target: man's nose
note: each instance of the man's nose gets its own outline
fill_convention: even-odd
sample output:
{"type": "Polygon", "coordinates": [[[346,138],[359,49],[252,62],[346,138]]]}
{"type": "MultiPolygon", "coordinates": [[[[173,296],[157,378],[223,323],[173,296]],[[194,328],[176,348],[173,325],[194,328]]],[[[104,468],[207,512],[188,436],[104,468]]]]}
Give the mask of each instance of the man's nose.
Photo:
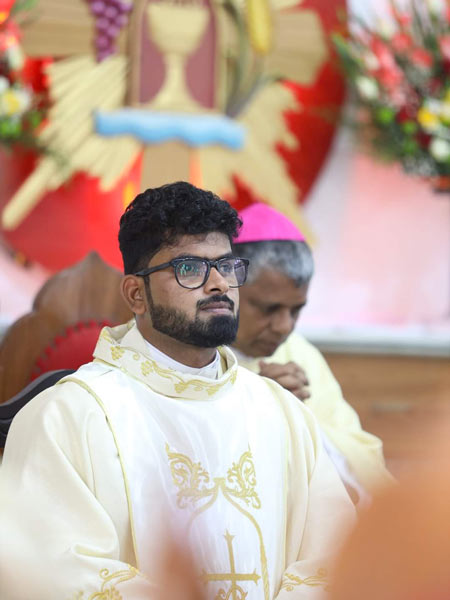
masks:
{"type": "Polygon", "coordinates": [[[229,289],[229,284],[227,281],[219,272],[216,267],[211,267],[208,279],[204,285],[204,288],[207,293],[216,293],[218,292],[222,294],[227,293],[229,289]]]}
{"type": "Polygon", "coordinates": [[[295,326],[296,319],[294,319],[289,309],[284,309],[282,310],[278,310],[273,316],[271,322],[271,328],[273,332],[279,335],[287,336],[291,333],[295,326]]]}

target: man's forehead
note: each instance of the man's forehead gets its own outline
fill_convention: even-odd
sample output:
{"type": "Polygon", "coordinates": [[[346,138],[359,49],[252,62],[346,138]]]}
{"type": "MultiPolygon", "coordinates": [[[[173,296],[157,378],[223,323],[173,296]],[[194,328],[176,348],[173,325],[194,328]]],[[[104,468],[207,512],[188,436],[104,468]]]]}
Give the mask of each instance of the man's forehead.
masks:
{"type": "Polygon", "coordinates": [[[258,275],[255,280],[243,286],[242,290],[246,295],[258,297],[266,304],[270,303],[277,304],[296,305],[306,302],[309,285],[308,283],[298,286],[295,284],[294,280],[274,269],[264,269],[258,275]]]}
{"type": "Polygon", "coordinates": [[[212,232],[207,234],[183,235],[176,239],[170,246],[164,246],[157,255],[171,258],[184,255],[190,255],[208,258],[214,258],[231,253],[231,247],[229,239],[225,234],[218,232],[212,232]]]}

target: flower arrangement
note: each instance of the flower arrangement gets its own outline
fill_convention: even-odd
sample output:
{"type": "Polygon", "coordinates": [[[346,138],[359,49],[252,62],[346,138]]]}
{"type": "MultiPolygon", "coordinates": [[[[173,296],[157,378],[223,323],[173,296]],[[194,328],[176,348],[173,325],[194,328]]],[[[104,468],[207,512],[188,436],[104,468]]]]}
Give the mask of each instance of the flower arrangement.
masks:
{"type": "Polygon", "coordinates": [[[10,148],[19,145],[33,149],[39,152],[45,152],[45,148],[37,140],[36,131],[43,119],[45,107],[43,99],[33,91],[32,87],[26,83],[23,73],[26,63],[26,59],[20,45],[20,31],[12,18],[12,14],[28,6],[25,2],[10,0],[0,0],[0,146],[10,148]]]}
{"type": "Polygon", "coordinates": [[[436,186],[450,186],[450,0],[410,0],[401,7],[396,0],[391,0],[391,19],[372,28],[360,20],[350,21],[350,30],[347,35],[334,34],[334,42],[356,103],[356,125],[366,142],[376,155],[387,160],[399,162],[407,172],[433,179],[436,186]]]}

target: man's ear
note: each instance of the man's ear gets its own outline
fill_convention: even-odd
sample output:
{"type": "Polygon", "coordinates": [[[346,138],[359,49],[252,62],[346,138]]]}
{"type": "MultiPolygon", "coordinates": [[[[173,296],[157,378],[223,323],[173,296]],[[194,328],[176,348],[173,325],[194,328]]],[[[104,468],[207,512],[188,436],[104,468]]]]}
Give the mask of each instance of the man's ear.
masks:
{"type": "Polygon", "coordinates": [[[132,275],[127,275],[122,279],[120,287],[122,296],[132,312],[137,315],[141,315],[145,313],[147,309],[144,292],[143,279],[132,275]]]}

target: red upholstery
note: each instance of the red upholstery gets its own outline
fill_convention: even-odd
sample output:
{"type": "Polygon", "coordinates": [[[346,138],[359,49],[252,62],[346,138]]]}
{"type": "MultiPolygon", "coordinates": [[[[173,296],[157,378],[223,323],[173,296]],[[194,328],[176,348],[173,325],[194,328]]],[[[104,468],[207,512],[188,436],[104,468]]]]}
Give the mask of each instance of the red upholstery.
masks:
{"type": "Polygon", "coordinates": [[[37,361],[32,373],[31,380],[33,380],[45,372],[62,369],[76,369],[80,366],[92,360],[92,355],[100,332],[103,327],[112,324],[107,321],[97,322],[92,320],[88,322],[80,322],[73,326],[67,328],[63,334],[56,337],[51,345],[47,347],[37,361]]]}

